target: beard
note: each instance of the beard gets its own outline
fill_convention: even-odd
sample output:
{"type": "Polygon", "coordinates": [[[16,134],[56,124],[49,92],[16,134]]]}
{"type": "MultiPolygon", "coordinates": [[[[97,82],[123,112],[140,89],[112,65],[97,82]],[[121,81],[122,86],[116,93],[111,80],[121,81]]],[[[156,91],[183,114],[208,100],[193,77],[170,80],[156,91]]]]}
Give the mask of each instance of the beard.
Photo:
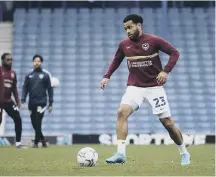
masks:
{"type": "Polygon", "coordinates": [[[10,65],[3,63],[3,65],[2,63],[3,67],[8,68],[6,69],[11,69],[12,67],[12,65],[10,65]]]}
{"type": "Polygon", "coordinates": [[[135,33],[131,35],[133,36],[129,37],[131,41],[132,40],[136,40],[139,36],[139,30],[137,29],[133,32],[135,33]]]}

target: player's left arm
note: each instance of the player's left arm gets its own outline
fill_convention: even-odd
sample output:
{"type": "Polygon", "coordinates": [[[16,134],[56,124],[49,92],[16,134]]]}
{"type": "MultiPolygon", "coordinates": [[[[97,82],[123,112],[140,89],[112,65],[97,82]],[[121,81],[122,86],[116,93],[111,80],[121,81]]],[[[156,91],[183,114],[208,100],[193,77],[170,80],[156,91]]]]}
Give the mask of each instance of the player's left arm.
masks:
{"type": "Polygon", "coordinates": [[[14,79],[12,89],[13,95],[15,99],[17,106],[20,107],[21,105],[19,96],[18,92],[17,83],[17,76],[15,72],[14,75],[14,79]]]}
{"type": "Polygon", "coordinates": [[[158,37],[156,37],[156,43],[159,50],[169,55],[170,56],[168,62],[164,68],[163,71],[160,72],[157,78],[158,82],[162,84],[165,83],[168,77],[168,73],[171,72],[171,71],[176,64],[179,58],[179,54],[180,55],[176,48],[167,41],[162,38],[158,37]]]}
{"type": "Polygon", "coordinates": [[[163,71],[167,73],[171,72],[171,71],[176,64],[178,60],[180,54],[179,53],[176,48],[167,41],[162,38],[158,37],[156,37],[156,42],[159,50],[169,55],[170,56],[169,60],[167,64],[164,68],[163,71]]]}
{"type": "Polygon", "coordinates": [[[50,73],[48,73],[47,82],[47,90],[49,98],[49,109],[48,107],[49,111],[50,113],[52,109],[53,99],[53,94],[54,96],[53,90],[52,81],[52,77],[50,73]]]}

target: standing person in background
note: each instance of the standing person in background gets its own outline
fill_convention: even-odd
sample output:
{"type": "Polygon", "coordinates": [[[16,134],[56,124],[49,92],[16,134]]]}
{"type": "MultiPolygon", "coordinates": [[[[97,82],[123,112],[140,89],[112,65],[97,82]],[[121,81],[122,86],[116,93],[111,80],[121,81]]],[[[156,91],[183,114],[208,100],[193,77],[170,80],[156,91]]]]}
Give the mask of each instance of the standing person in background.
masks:
{"type": "MultiPolygon", "coordinates": [[[[4,91],[4,100],[2,107],[13,120],[15,124],[16,142],[16,147],[19,148],[23,148],[23,146],[21,144],[22,124],[21,115],[20,117],[19,109],[21,105],[18,92],[17,85],[17,79],[16,72],[10,68],[12,68],[12,57],[10,53],[4,53],[1,57],[2,62],[2,66],[0,70],[1,70],[0,77],[3,77],[4,91]],[[16,105],[12,99],[12,93],[15,99],[16,103],[16,105]]],[[[1,111],[1,119],[2,117],[2,109],[1,111]]],[[[0,85],[2,85],[2,79],[0,82],[1,82],[0,85]]],[[[2,91],[1,94],[0,98],[2,98],[2,91]]]]}
{"type": "Polygon", "coordinates": [[[42,147],[47,147],[47,145],[44,136],[42,132],[42,120],[44,116],[44,112],[46,111],[47,107],[47,93],[48,91],[49,101],[48,109],[50,113],[52,111],[53,97],[53,88],[51,82],[52,78],[50,73],[46,70],[42,68],[43,57],[39,55],[35,55],[34,57],[33,55],[33,65],[34,69],[29,73],[26,75],[23,86],[22,93],[22,97],[21,101],[23,105],[24,104],[26,100],[27,95],[29,94],[29,102],[28,107],[31,113],[30,118],[31,116],[31,119],[32,125],[35,131],[35,139],[33,147],[38,149],[38,144],[41,140],[42,144],[42,147]]]}

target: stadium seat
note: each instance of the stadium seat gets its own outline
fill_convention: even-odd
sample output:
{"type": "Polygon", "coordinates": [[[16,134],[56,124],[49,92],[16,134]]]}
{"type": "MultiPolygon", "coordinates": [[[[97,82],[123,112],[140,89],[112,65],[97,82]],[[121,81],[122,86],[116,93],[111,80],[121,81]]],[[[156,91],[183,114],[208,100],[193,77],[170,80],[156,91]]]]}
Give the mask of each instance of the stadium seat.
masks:
{"type": "MultiPolygon", "coordinates": [[[[142,13],[145,17],[144,23],[146,23],[144,30],[149,33],[159,35],[163,31],[161,20],[161,8],[107,8],[103,9],[97,8],[83,8],[51,9],[45,8],[40,10],[36,9],[15,9],[14,18],[13,46],[14,66],[18,74],[19,93],[20,92],[23,78],[32,68],[31,58],[37,52],[45,57],[44,66],[51,74],[60,79],[61,87],[54,89],[55,93],[54,101],[54,109],[52,113],[46,115],[43,127],[44,132],[49,133],[81,133],[79,134],[115,133],[116,112],[126,87],[127,73],[127,62],[123,60],[122,64],[114,74],[106,90],[102,91],[99,87],[99,84],[107,67],[115,52],[120,41],[125,37],[125,33],[122,27],[122,20],[127,13],[142,13]],[[91,21],[97,21],[97,23],[91,23],[91,21]]],[[[214,58],[215,50],[214,37],[214,9],[194,8],[168,8],[168,24],[167,28],[169,32],[168,40],[177,48],[181,55],[179,60],[176,66],[171,73],[169,79],[165,86],[170,104],[172,116],[184,133],[203,133],[207,132],[214,133],[214,93],[214,67],[215,63],[214,58]]],[[[132,133],[162,133],[166,132],[159,122],[156,116],[152,114],[151,108],[144,104],[138,111],[134,113],[129,121],[129,131],[132,133]]],[[[21,112],[23,119],[23,134],[32,132],[32,126],[30,125],[29,114],[27,110],[21,112]]],[[[6,133],[14,133],[14,126],[11,119],[6,119],[6,133]]],[[[161,54],[163,66],[167,63],[168,56],[161,54]]]]}

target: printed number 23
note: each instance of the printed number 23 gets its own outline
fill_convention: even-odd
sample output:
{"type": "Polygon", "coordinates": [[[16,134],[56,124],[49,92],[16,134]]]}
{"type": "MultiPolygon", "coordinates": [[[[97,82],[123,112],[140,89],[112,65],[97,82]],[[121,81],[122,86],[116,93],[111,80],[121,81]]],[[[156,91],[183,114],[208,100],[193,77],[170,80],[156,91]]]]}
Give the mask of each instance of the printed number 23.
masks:
{"type": "Polygon", "coordinates": [[[158,107],[166,105],[166,103],[164,97],[158,97],[160,98],[156,98],[152,100],[156,102],[155,104],[155,108],[159,108],[158,107]]]}

